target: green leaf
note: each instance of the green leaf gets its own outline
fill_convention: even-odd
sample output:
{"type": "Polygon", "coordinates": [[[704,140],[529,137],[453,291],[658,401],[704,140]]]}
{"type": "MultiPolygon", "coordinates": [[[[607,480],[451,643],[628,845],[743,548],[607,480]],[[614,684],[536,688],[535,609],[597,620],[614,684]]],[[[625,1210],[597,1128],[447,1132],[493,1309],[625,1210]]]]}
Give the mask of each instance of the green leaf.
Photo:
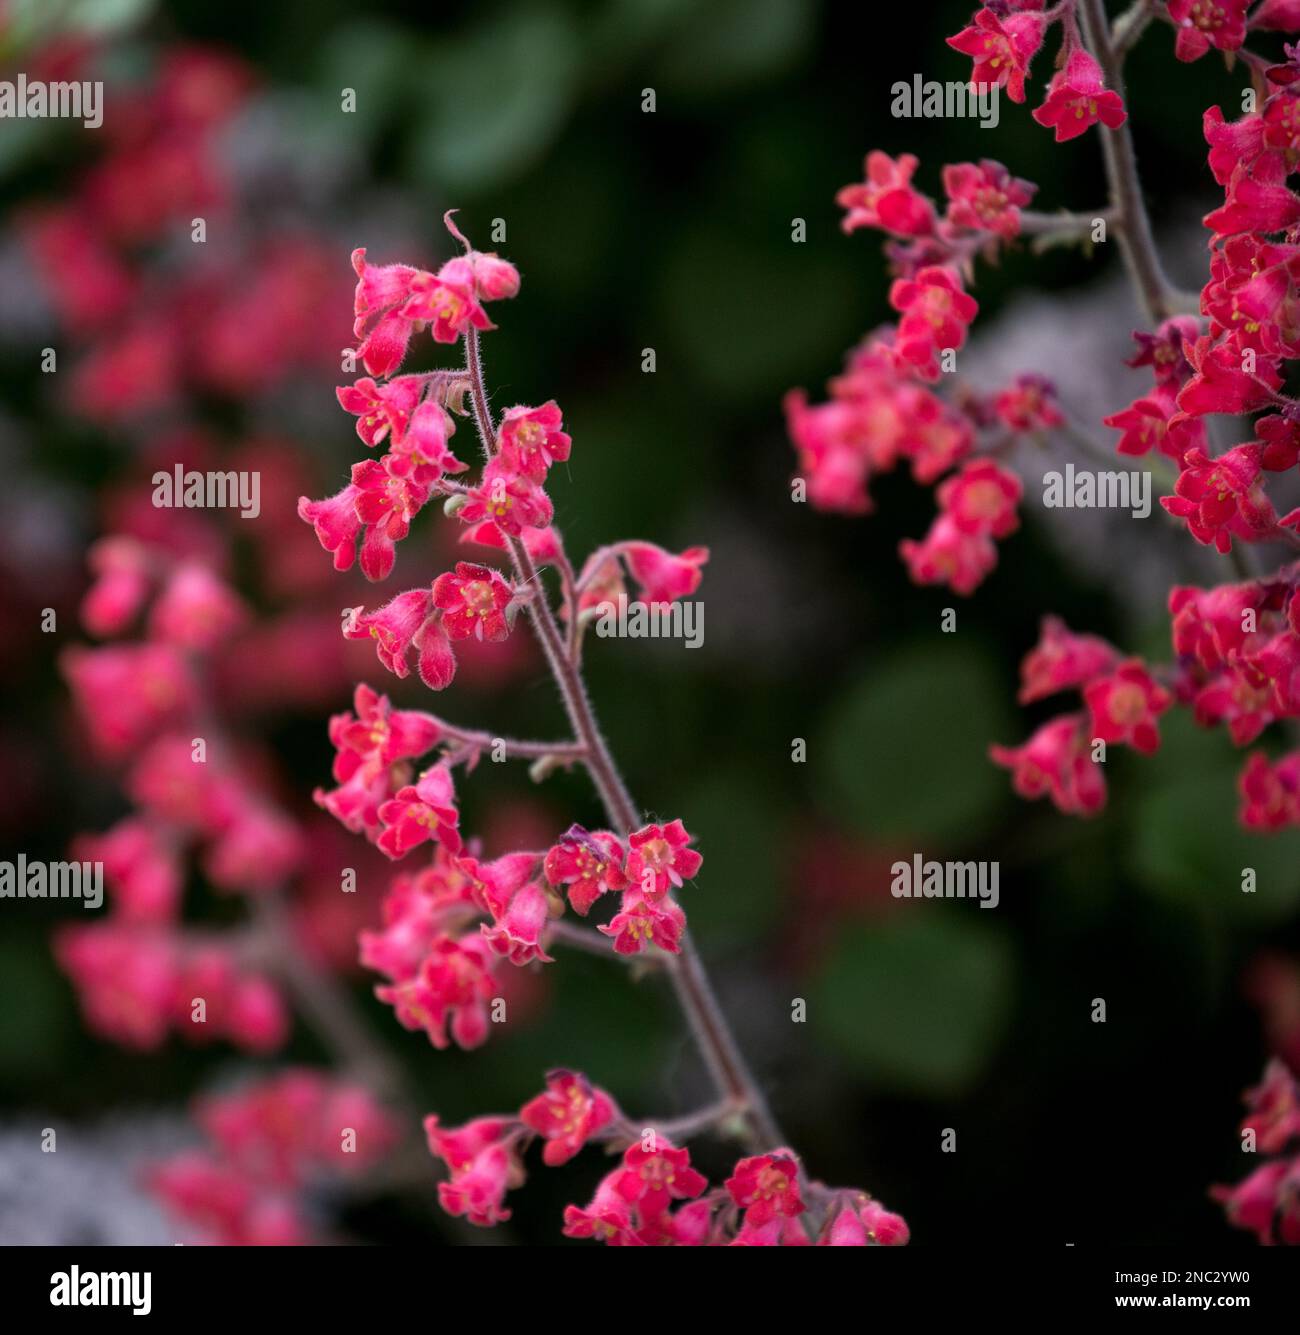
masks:
{"type": "Polygon", "coordinates": [[[864,673],[834,705],[812,755],[836,809],[856,831],[884,839],[944,841],[979,832],[1005,799],[1005,777],[987,758],[989,742],[1006,740],[1014,731],[1005,698],[1006,688],[980,649],[937,636],[933,643],[905,648],[864,673]]]}
{"type": "Polygon", "coordinates": [[[1013,992],[1014,955],[1000,931],[971,917],[928,903],[910,905],[886,925],[853,930],[843,935],[827,968],[811,989],[809,1022],[838,1055],[862,1074],[909,1093],[949,1097],[962,1092],[979,1077],[1005,1030],[1013,992]]]}

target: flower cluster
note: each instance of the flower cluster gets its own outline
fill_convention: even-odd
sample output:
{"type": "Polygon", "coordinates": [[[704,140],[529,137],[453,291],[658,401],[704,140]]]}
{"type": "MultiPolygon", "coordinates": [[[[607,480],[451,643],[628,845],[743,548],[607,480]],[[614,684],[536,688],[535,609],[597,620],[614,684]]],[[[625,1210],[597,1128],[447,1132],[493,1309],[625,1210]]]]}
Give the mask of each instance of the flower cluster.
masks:
{"type": "MultiPolygon", "coordinates": [[[[398,678],[409,675],[412,655],[423,684],[439,691],[453,678],[455,642],[504,638],[522,611],[541,643],[575,734],[572,742],[513,741],[455,725],[424,711],[394,708],[386,696],[359,684],[351,710],[331,718],[335,787],[315,793],[317,803],[395,862],[420,849],[422,861],[392,878],[379,928],[360,934],[360,961],[386,978],[375,990],[404,1028],[424,1033],[435,1048],[476,1048],[505,1016],[501,970],[555,964],[552,950],[565,944],[618,957],[640,956],[673,972],[684,959],[696,970],[678,897],[704,861],[682,819],[644,821],[626,794],[593,718],[580,673],[583,632],[597,610],[624,596],[630,578],[651,605],[667,604],[696,592],[709,553],[701,546],[676,554],[645,541],[622,541],[597,549],[574,571],[543,488],[553,464],[569,459],[572,444],[557,403],[512,407],[494,422],[482,376],[478,335],[490,326],[483,304],[517,294],[520,277],[507,261],[475,251],[448,216],[446,224],[465,252],[433,272],[400,265],[373,267],[355,252],[358,355],[369,375],[337,392],[366,446],[384,445],[388,453],[355,465],[349,487],[327,501],[300,500],[299,511],[342,570],[350,565],[359,538],[363,573],[382,580],[415,513],[436,495],[469,541],[509,561],[509,571],[464,561],[371,612],[352,608],[344,635],[374,640],[380,662],[398,678]],[[538,780],[558,766],[584,765],[597,785],[610,829],[572,824],[545,849],[519,848],[487,859],[481,840],[463,829],[455,782],[491,748],[495,759],[528,759],[538,780]],[[464,367],[412,376],[399,373],[412,338],[426,330],[436,343],[463,344],[464,367]],[[477,481],[458,480],[468,469],[448,448],[456,414],[472,416],[484,454],[477,481]],[[553,610],[542,571],[557,575],[561,605],[553,610]],[[602,914],[596,931],[565,919],[566,907],[579,919],[602,914]]],[[[610,1096],[573,1071],[554,1071],[544,1091],[514,1114],[481,1116],[456,1129],[427,1118],[428,1147],[450,1173],[438,1190],[443,1209],[483,1226],[509,1219],[506,1195],[525,1181],[524,1151],[540,1139],[544,1164],[563,1165],[592,1140],[623,1150],[622,1165],[602,1182],[591,1205],[565,1212],[565,1234],[618,1244],[760,1245],[906,1242],[907,1226],[859,1193],[822,1192],[807,1221],[797,1160],[785,1150],[743,1159],[726,1186],[713,1192],[676,1140],[741,1121],[746,1142],[778,1139],[752,1085],[721,1087],[719,1108],[643,1131],[631,1124],[610,1096]]],[[[944,488],[944,504],[962,531],[981,541],[1011,531],[1016,493],[999,471],[972,466],[944,488]]],[[[921,330],[954,290],[927,276],[915,292],[899,292],[900,309],[914,308],[912,345],[921,359],[921,330]]],[[[685,1008],[701,1005],[693,982],[677,988],[685,1008]]],[[[706,1027],[696,1027],[697,1042],[714,1042],[706,1027]]]]}
{"type": "Polygon", "coordinates": [[[526,1181],[525,1156],[532,1142],[541,1141],[543,1164],[552,1167],[566,1163],[590,1143],[622,1151],[619,1165],[602,1178],[587,1206],[568,1205],[564,1212],[564,1236],[598,1241],[609,1246],[857,1246],[906,1244],[909,1234],[906,1222],[863,1193],[831,1190],[805,1180],[798,1158],[786,1148],[742,1158],[722,1186],[711,1188],[708,1179],[692,1165],[690,1152],[654,1127],[636,1128],[608,1095],[577,1073],[559,1069],[548,1074],[546,1089],[513,1114],[483,1116],[456,1128],[444,1128],[434,1115],[425,1124],[430,1149],[450,1174],[438,1189],[443,1208],[483,1227],[510,1219],[505,1197],[526,1181]],[[814,1209],[804,1199],[805,1191],[817,1201],[814,1209]]]}
{"type": "Polygon", "coordinates": [[[843,374],[829,382],[830,400],[811,405],[802,391],[791,391],[785,404],[789,434],[796,447],[808,499],[819,508],[853,514],[870,512],[869,481],[906,459],[916,482],[928,486],[943,480],[936,493],[940,513],[924,540],[905,540],[899,549],[915,582],[947,584],[960,594],[971,594],[997,563],[994,541],[1015,531],[1022,484],[993,458],[1022,436],[1051,429],[1063,421],[1051,384],[1033,375],[1022,376],[984,400],[970,392],[943,396],[930,386],[951,370],[979,306],[965,289],[976,255],[991,257],[1020,234],[1023,209],[1036,189],[994,161],[948,165],[942,175],[948,203],[945,215],[911,183],[918,161],[906,153],[895,160],[875,150],[866,157],[864,182],[839,191],[846,232],[868,227],[884,231],[895,277],[888,299],[899,317],[895,326],[877,331],[849,355],[843,374]]]}
{"type": "MultiPolygon", "coordinates": [[[[1024,103],[1031,62],[1043,46],[1048,27],[1060,21],[1065,31],[1055,73],[1049,81],[1043,103],[1033,111],[1034,120],[1053,131],[1057,143],[1077,137],[1098,122],[1112,129],[1125,122],[1126,112],[1119,94],[1105,87],[1099,62],[1081,43],[1073,4],[1060,5],[1048,12],[1044,0],[1013,0],[987,4],[975,13],[967,27],[948,39],[948,46],[972,58],[971,84],[977,88],[1000,87],[1014,103],[1024,103]]],[[[1214,7],[1194,4],[1196,10],[1214,7]]]]}
{"type": "Polygon", "coordinates": [[[1275,1058],[1268,1064],[1261,1083],[1244,1095],[1248,1111],[1240,1126],[1244,1150],[1265,1156],[1265,1162],[1234,1187],[1218,1186],[1211,1190],[1211,1198],[1223,1205],[1228,1220],[1233,1226],[1253,1232],[1262,1245],[1300,1245],[1300,1083],[1286,1063],[1275,1058]]]}
{"type": "MultiPolygon", "coordinates": [[[[230,225],[235,193],[222,142],[249,100],[254,77],[239,59],[214,48],[174,44],[163,49],[149,77],[135,85],[113,86],[113,132],[94,137],[100,150],[78,184],[58,203],[42,203],[21,213],[18,226],[47,290],[53,310],[76,349],[68,401],[79,414],[118,427],[179,410],[193,392],[241,398],[269,388],[294,369],[322,361],[335,353],[339,334],[331,325],[331,275],[319,239],[301,230],[256,231],[248,234],[230,225]],[[189,242],[207,239],[191,233],[197,217],[204,227],[222,227],[225,246],[196,246],[197,263],[160,266],[148,258],[180,234],[189,242]]],[[[65,69],[59,77],[80,77],[92,71],[65,69]]]]}
{"type": "Polygon", "coordinates": [[[146,1175],[148,1188],[178,1222],[195,1230],[203,1241],[223,1245],[301,1245],[320,1240],[304,1201],[307,1189],[333,1178],[356,1176],[377,1164],[398,1142],[398,1126],[365,1089],[306,1069],[291,1069],[232,1093],[200,1098],[193,1113],[209,1144],[153,1164],[146,1175]]]}
{"type": "Polygon", "coordinates": [[[63,669],[92,743],[105,760],[127,763],[122,783],[135,809],[102,834],[81,836],[73,848],[77,859],[103,863],[111,907],[104,921],[66,928],[58,935],[57,958],[78,989],[87,1021],[95,1031],[136,1048],[155,1048],[174,1030],[196,1042],[220,1036],[255,1051],[274,1050],[285,1039],[289,1019],[278,989],[240,938],[188,932],[180,923],[187,859],[194,856],[211,886],[227,893],[253,894],[282,885],[301,867],[304,853],[302,830],[273,801],[246,761],[204,722],[201,666],[210,652],[246,619],[246,610],[228,586],[204,563],[171,560],[169,554],[120,536],[101,543],[91,555],[97,577],[82,603],[86,627],[103,636],[120,636],[142,621],[141,640],[66,651],[63,669]]]}

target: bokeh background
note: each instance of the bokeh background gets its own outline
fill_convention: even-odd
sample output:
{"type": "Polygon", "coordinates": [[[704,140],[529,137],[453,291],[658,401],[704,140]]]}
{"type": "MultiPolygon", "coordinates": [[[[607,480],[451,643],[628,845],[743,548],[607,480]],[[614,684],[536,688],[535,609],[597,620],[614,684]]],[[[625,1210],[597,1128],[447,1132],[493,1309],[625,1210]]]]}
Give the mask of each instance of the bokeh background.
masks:
{"type": "MultiPolygon", "coordinates": [[[[591,641],[590,688],[638,801],[698,832],[706,866],[685,907],[787,1132],[819,1178],[865,1185],[909,1219],[917,1243],[977,1245],[1015,1239],[1240,1245],[1206,1188],[1245,1175],[1235,1131],[1239,1093],[1300,1029],[1300,859],[1294,838],[1252,839],[1236,828],[1232,747],[1171,717],[1159,756],[1113,758],[1109,810],[1087,825],[1018,801],[984,754],[990,741],[1018,742],[1039,719],[1014,706],[1017,666],[1045,612],[1156,655],[1168,642],[1162,598],[1170,583],[1231,577],[1158,520],[1060,525],[1035,505],[949,636],[938,631],[950,594],[910,586],[895,546],[929,526],[933,497],[900,474],[876,486],[877,514],[852,520],[791,503],[781,397],[794,386],[818,393],[854,341],[888,315],[878,240],[840,234],[833,197],[873,147],[919,155],[921,188],[937,193],[942,162],[994,157],[1039,185],[1038,208],[1093,208],[1105,194],[1094,136],[1062,146],[1006,101],[999,127],[889,117],[895,79],[963,77],[968,63],[944,46],[968,4],[908,5],[905,24],[871,6],[792,0],[559,0],[439,5],[302,0],[255,6],[90,0],[5,8],[5,68],[22,68],[31,30],[84,37],[109,83],[105,131],[51,122],[0,122],[0,565],[0,838],[5,849],[54,859],[77,831],[104,828],[125,809],[112,777],[87,758],[55,659],[74,642],[88,545],[146,497],[142,478],[177,445],[71,387],[85,344],[59,319],[23,231],[34,207],[74,197],[112,128],[114,88],[136,85],[175,43],[214,44],[247,63],[249,95],[213,146],[230,185],[206,244],[218,260],[277,245],[322,265],[253,304],[302,301],[310,334],[271,387],[230,382],[190,396],[187,417],[225,451],[271,449],[290,481],[238,543],[239,588],[279,629],[275,653],[250,640],[230,689],[293,782],[281,795],[305,811],[331,760],[324,718],[348,705],[353,678],[392,688],[373,659],[335,644],[338,608],[376,597],[334,575],[292,512],[299,477],[312,496],[335,490],[360,449],[331,392],[350,327],[350,250],[432,264],[450,252],[439,219],[449,206],[481,246],[499,218],[525,285],[484,345],[497,404],[559,399],[575,445],[549,490],[572,553],[627,536],[709,547],[704,648],[591,641]],[[914,853],[1001,861],[1000,907],[890,899],[889,862],[914,853]],[[53,343],[70,369],[41,376],[38,350],[53,343]],[[1241,867],[1259,868],[1260,892],[1240,894],[1241,867]],[[789,1022],[793,997],[808,1000],[807,1024],[789,1022]],[[57,633],[40,632],[42,608],[58,610],[57,633]],[[342,89],[357,90],[356,114],[339,112],[342,89]]],[[[26,1127],[65,1125],[85,1164],[65,1169],[67,1190],[84,1194],[151,1144],[183,1136],[188,1097],[254,1061],[219,1046],[127,1053],[88,1035],[48,946],[51,929],[80,909],[6,901],[0,938],[0,1214],[54,1208],[23,1188],[26,1127]]],[[[528,1019],[475,1053],[436,1053],[350,980],[368,1024],[400,1059],[424,1106],[451,1122],[528,1097],[551,1065],[579,1066],[633,1109],[685,1108],[699,1084],[669,1000],[653,981],[630,989],[614,965],[568,956],[532,984],[528,1019]]],[[[981,312],[966,374],[1044,371],[1093,426],[1138,392],[1120,361],[1135,323],[1114,253],[1015,251],[977,278],[981,312]]],[[[1130,110],[1155,221],[1177,273],[1199,286],[1198,218],[1210,206],[1199,115],[1215,99],[1235,107],[1239,80],[1209,60],[1179,67],[1164,30],[1149,33],[1130,63],[1130,110]]],[[[540,663],[517,653],[461,675],[439,712],[508,733],[547,736],[560,720],[540,663]]],[[[506,835],[598,818],[580,781],[483,772],[464,792],[468,825],[506,835]]],[[[458,1236],[414,1193],[376,1191],[345,1202],[347,1234],[368,1241],[444,1241],[458,1236]]],[[[603,1165],[584,1159],[517,1194],[510,1241],[554,1242],[563,1203],[583,1198],[603,1165]]],[[[107,1221],[88,1203],[59,1222],[63,1240],[117,1239],[155,1227],[120,1202],[107,1221]]],[[[430,513],[400,550],[393,589],[417,583],[448,550],[430,513]]],[[[147,242],[155,273],[193,264],[188,212],[147,242]]],[[[196,880],[186,904],[196,917],[229,911],[196,880]]],[[[302,1028],[288,1054],[311,1064],[323,1051],[302,1028]]],[[[189,313],[200,338],[229,287],[189,313]]],[[[381,867],[362,886],[372,912],[384,888],[381,867]]]]}

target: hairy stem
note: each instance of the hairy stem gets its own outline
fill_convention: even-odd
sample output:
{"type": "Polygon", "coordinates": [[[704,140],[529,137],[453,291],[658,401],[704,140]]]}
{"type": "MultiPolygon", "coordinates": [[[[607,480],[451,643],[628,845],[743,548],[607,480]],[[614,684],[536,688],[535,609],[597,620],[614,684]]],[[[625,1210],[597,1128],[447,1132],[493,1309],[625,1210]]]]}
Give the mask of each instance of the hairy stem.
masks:
{"type": "MultiPolygon", "coordinates": [[[[682,934],[679,955],[667,957],[666,967],[678,1001],[720,1097],[736,1105],[755,1147],[773,1148],[785,1142],[758,1083],[744,1059],[688,932],[682,934]]],[[[640,826],[642,817],[623,780],[600,731],[582,677],[571,656],[543,590],[539,572],[520,538],[507,538],[518,582],[537,591],[525,608],[557,686],[577,741],[585,748],[582,757],[613,829],[625,836],[640,826]]],[[[471,327],[464,332],[465,352],[473,413],[486,457],[495,450],[496,433],[484,381],[477,331],[471,327]]]]}
{"type": "MultiPolygon", "coordinates": [[[[1105,170],[1117,219],[1121,251],[1147,320],[1154,325],[1168,318],[1175,312],[1175,302],[1160,262],[1138,176],[1129,119],[1114,130],[1099,126],[1105,170]]],[[[1123,53],[1113,42],[1103,0],[1080,0],[1079,10],[1085,41],[1103,71],[1107,86],[1124,98],[1123,53]]]]}

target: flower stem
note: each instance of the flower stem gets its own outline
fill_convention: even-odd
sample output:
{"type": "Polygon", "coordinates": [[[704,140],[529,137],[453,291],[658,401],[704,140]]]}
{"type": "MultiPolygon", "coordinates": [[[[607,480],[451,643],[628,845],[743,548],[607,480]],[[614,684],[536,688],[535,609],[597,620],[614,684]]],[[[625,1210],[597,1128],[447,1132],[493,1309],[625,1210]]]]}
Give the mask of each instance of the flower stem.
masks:
{"type": "MultiPolygon", "coordinates": [[[[769,1108],[764,1094],[741,1053],[688,931],[682,933],[679,955],[666,957],[666,967],[678,1001],[720,1097],[734,1104],[747,1124],[754,1146],[771,1149],[784,1143],[784,1137],[769,1108]]],[[[641,824],[640,810],[630,795],[600,731],[581,673],[570,656],[548,600],[540,595],[529,600],[525,608],[557,686],[576,738],[583,748],[582,762],[589,772],[612,827],[625,837],[641,824]]],[[[495,448],[496,430],[489,405],[476,330],[471,327],[464,334],[466,363],[473,412],[485,454],[490,457],[495,448]]],[[[540,573],[521,540],[512,536],[507,539],[518,582],[541,591],[540,573]]]]}
{"type": "MultiPolygon", "coordinates": [[[[1129,119],[1116,129],[1100,128],[1105,170],[1117,219],[1121,251],[1147,320],[1154,326],[1173,315],[1175,304],[1161,265],[1139,180],[1129,119]]],[[[1107,85],[1123,99],[1123,53],[1113,42],[1103,0],[1081,0],[1079,11],[1086,43],[1102,68],[1107,85]]]]}

